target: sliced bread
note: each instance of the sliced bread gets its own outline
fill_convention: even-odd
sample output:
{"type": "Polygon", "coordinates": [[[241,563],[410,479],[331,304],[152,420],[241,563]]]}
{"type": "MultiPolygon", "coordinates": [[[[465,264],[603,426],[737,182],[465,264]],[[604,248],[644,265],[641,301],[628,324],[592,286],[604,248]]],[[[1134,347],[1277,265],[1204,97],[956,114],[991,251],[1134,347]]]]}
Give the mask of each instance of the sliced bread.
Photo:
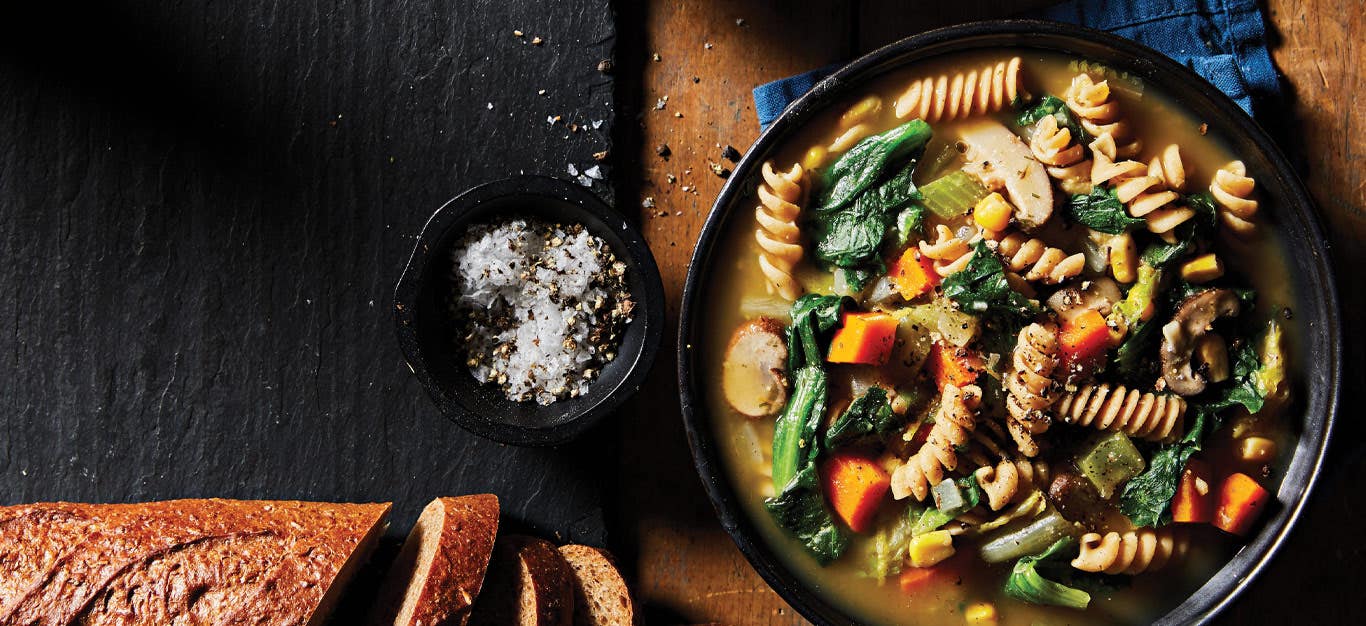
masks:
{"type": "Polygon", "coordinates": [[[373,622],[377,626],[463,626],[468,621],[474,600],[479,595],[493,550],[499,521],[499,501],[494,494],[435,499],[424,509],[387,576],[373,622]]]}
{"type": "Polygon", "coordinates": [[[267,501],[182,500],[155,503],[102,505],[56,503],[0,507],[0,624],[51,626],[74,624],[180,624],[184,623],[314,625],[324,622],[354,573],[366,559],[382,533],[390,504],[341,504],[267,501]]]}
{"type": "Polygon", "coordinates": [[[566,545],[558,549],[569,565],[573,574],[575,603],[574,626],[630,626],[635,623],[635,608],[628,586],[616,566],[613,557],[604,550],[582,545],[566,545]]]}
{"type": "Polygon", "coordinates": [[[573,617],[574,605],[572,572],[568,564],[552,543],[534,538],[514,535],[501,538],[496,546],[483,591],[475,604],[471,624],[478,626],[571,626],[573,617]]]}

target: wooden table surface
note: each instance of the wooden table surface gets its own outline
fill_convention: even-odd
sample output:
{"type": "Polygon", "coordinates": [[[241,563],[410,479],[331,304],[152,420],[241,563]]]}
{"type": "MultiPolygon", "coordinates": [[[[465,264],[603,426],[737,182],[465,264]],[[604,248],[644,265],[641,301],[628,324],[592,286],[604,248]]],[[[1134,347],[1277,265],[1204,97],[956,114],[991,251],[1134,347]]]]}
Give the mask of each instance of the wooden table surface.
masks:
{"type": "MultiPolygon", "coordinates": [[[[620,159],[638,162],[639,177],[632,179],[630,166],[618,168],[618,203],[628,212],[634,205],[663,274],[673,323],[694,242],[723,180],[710,173],[708,161],[721,162],[721,147],[730,144],[743,151],[759,134],[749,91],[754,85],[852,57],[916,32],[959,22],[1006,16],[995,1],[967,0],[910,7],[898,1],[768,0],[669,1],[618,3],[619,120],[614,148],[620,159]],[[657,145],[668,144],[672,154],[667,160],[655,154],[657,145]],[[654,106],[667,95],[665,109],[654,106]],[[641,204],[653,197],[653,209],[641,204]]],[[[673,363],[660,363],[646,391],[627,408],[622,491],[612,512],[616,542],[633,551],[634,574],[651,623],[803,624],[803,620],[760,579],[719,526],[692,467],[678,414],[673,363]]],[[[1359,29],[1366,25],[1366,2],[1272,0],[1266,8],[1275,61],[1285,78],[1290,109],[1264,122],[1305,177],[1328,226],[1339,268],[1360,268],[1366,259],[1366,181],[1362,172],[1366,123],[1366,65],[1359,62],[1366,50],[1359,29]]],[[[1366,616],[1353,573],[1366,555],[1357,534],[1366,518],[1360,485],[1366,480],[1352,400],[1347,398],[1330,462],[1299,527],[1274,563],[1220,620],[1226,623],[1361,623],[1366,616]]],[[[1344,310],[1350,315],[1366,306],[1366,294],[1359,279],[1341,282],[1344,310]]],[[[1361,333],[1349,331],[1350,362],[1361,363],[1361,333]]],[[[1009,13],[1050,3],[1033,0],[1017,4],[1009,13]]],[[[1349,368],[1346,380],[1361,383],[1363,369],[1349,368]]]]}

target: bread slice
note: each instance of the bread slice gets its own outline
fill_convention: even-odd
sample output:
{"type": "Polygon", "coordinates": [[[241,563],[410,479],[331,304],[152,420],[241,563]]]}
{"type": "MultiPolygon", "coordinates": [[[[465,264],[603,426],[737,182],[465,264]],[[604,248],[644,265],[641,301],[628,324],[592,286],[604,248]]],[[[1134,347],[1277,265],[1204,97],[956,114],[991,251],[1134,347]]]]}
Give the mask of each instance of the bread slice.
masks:
{"type": "Polygon", "coordinates": [[[433,501],[424,509],[387,576],[373,624],[400,626],[463,626],[468,620],[475,597],[479,595],[493,550],[499,521],[499,500],[494,494],[481,494],[454,498],[441,498],[433,501]]]}
{"type": "Polygon", "coordinates": [[[565,545],[558,549],[570,566],[574,580],[575,609],[574,614],[574,626],[630,626],[635,623],[635,609],[629,588],[617,567],[611,554],[604,550],[582,545],[565,545]]]}
{"type": "Polygon", "coordinates": [[[483,592],[474,607],[471,623],[477,626],[569,626],[572,622],[574,607],[572,573],[568,564],[553,545],[541,539],[514,535],[500,539],[496,547],[483,592]]]}
{"type": "Polygon", "coordinates": [[[57,503],[0,507],[0,624],[50,625],[115,623],[158,624],[202,623],[321,624],[335,605],[344,588],[381,536],[390,505],[218,500],[181,500],[154,503],[102,505],[57,503]]]}

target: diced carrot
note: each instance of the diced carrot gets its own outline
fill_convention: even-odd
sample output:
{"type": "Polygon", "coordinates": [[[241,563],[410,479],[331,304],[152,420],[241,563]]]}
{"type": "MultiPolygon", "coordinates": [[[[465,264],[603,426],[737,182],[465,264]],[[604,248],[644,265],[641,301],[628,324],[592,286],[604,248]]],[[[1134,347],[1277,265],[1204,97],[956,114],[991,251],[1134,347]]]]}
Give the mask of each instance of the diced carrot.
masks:
{"type": "Polygon", "coordinates": [[[888,492],[890,485],[890,475],[876,461],[854,453],[837,452],[828,458],[822,465],[826,497],[838,516],[855,532],[863,532],[869,529],[872,518],[888,492]]]}
{"type": "Polygon", "coordinates": [[[935,577],[935,570],[932,568],[922,568],[908,567],[902,571],[898,578],[899,586],[902,592],[907,593],[914,593],[926,587],[935,577]]]}
{"type": "Polygon", "coordinates": [[[918,248],[911,246],[890,267],[888,277],[904,299],[911,300],[933,289],[941,280],[939,275],[933,266],[933,260],[922,254],[918,248]]]}
{"type": "Polygon", "coordinates": [[[1063,361],[1069,373],[1077,369],[1085,369],[1098,365],[1109,345],[1110,333],[1103,316],[1093,310],[1088,310],[1065,323],[1060,333],[1059,338],[1063,361]]]}
{"type": "Polygon", "coordinates": [[[1224,480],[1219,491],[1219,504],[1214,517],[1213,524],[1224,531],[1237,535],[1245,535],[1258,517],[1270,494],[1253,479],[1245,474],[1233,473],[1224,480]]]}
{"type": "Polygon", "coordinates": [[[1188,462],[1181,476],[1177,492],[1172,501],[1171,510],[1173,522],[1190,523],[1207,523],[1212,520],[1214,509],[1214,488],[1210,466],[1206,462],[1192,458],[1188,462]]]}
{"type": "Polygon", "coordinates": [[[888,314],[872,312],[861,312],[857,313],[844,313],[842,320],[843,325],[834,335],[827,357],[828,361],[834,363],[852,363],[878,365],[885,363],[893,348],[898,323],[898,319],[888,314]]]}
{"type": "Polygon", "coordinates": [[[928,369],[940,392],[949,382],[958,387],[975,383],[984,366],[979,354],[966,348],[954,346],[941,341],[935,341],[931,347],[927,362],[928,369]]]}

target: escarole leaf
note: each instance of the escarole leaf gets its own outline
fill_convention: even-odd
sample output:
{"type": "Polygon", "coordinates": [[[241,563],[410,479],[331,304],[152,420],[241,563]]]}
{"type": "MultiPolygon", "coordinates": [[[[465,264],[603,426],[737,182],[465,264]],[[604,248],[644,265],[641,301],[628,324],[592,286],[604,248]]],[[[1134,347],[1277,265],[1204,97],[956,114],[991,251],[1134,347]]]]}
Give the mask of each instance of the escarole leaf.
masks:
{"type": "Polygon", "coordinates": [[[1040,310],[1038,305],[1010,287],[1005,277],[1004,266],[984,241],[978,241],[974,246],[971,259],[965,268],[949,276],[942,284],[943,294],[954,301],[962,311],[979,316],[991,313],[1028,317],[1038,314],[1040,310]]]}
{"type": "Polygon", "coordinates": [[[781,493],[765,501],[764,506],[779,525],[792,533],[822,566],[838,558],[848,547],[849,539],[844,530],[836,523],[825,502],[821,489],[818,473],[814,464],[810,464],[800,471],[781,493]]]}
{"type": "Polygon", "coordinates": [[[823,213],[833,211],[851,203],[858,195],[872,186],[882,177],[888,164],[923,148],[932,135],[929,125],[922,120],[916,119],[883,133],[865,138],[838,158],[826,173],[827,185],[818,198],[817,211],[823,213]]]}
{"type": "Polygon", "coordinates": [[[1074,140],[1080,142],[1083,147],[1087,145],[1089,136],[1062,99],[1052,95],[1044,95],[1037,105],[1021,112],[1016,119],[1016,125],[1022,128],[1027,127],[1050,115],[1055,118],[1060,128],[1067,128],[1074,140]]]}
{"type": "Polygon", "coordinates": [[[1038,570],[1041,563],[1047,560],[1064,556],[1069,549],[1076,546],[1076,540],[1070,537],[1056,540],[1052,545],[1039,555],[1020,558],[1012,569],[1004,588],[1006,594],[1015,599],[1034,604],[1059,606],[1077,609],[1086,609],[1091,599],[1090,594],[1082,590],[1066,586],[1043,577],[1038,570]]]}
{"type": "Polygon", "coordinates": [[[1146,219],[1131,217],[1122,202],[1116,197],[1114,189],[1096,186],[1089,194],[1074,194],[1066,205],[1069,217],[1074,221],[1096,231],[1116,235],[1146,224],[1146,219]]]}
{"type": "Polygon", "coordinates": [[[903,420],[892,409],[886,390],[879,387],[870,387],[863,395],[853,401],[849,406],[836,420],[826,433],[825,444],[827,450],[833,450],[840,447],[871,441],[882,441],[899,430],[903,420]]]}
{"type": "MultiPolygon", "coordinates": [[[[923,214],[910,207],[923,197],[913,180],[919,157],[929,136],[927,127],[923,138],[917,135],[905,139],[887,159],[879,161],[868,155],[869,168],[846,174],[846,178],[835,180],[830,190],[856,175],[866,176],[868,185],[858,189],[851,201],[835,206],[824,206],[816,211],[812,222],[815,254],[820,261],[832,266],[848,270],[880,263],[879,252],[891,226],[897,226],[901,237],[909,226],[919,230],[923,214]]],[[[841,163],[857,150],[857,146],[841,158],[841,163]]]]}

